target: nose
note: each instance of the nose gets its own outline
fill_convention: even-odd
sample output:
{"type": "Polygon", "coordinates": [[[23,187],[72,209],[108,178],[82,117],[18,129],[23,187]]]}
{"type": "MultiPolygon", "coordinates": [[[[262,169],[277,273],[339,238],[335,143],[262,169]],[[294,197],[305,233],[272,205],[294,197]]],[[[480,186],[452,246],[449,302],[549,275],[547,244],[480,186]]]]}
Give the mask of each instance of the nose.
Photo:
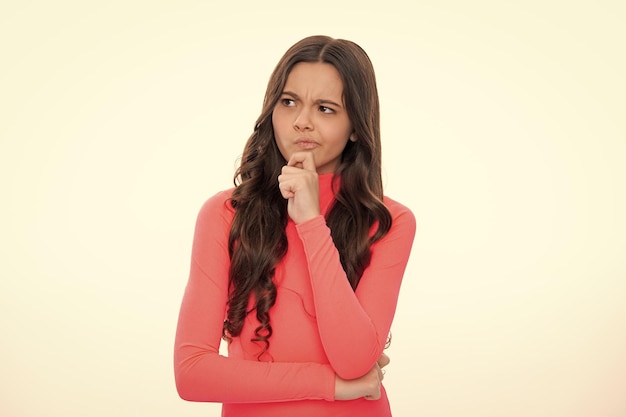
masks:
{"type": "Polygon", "coordinates": [[[310,115],[309,110],[303,107],[297,114],[293,124],[295,131],[313,130],[313,126],[310,115]]]}

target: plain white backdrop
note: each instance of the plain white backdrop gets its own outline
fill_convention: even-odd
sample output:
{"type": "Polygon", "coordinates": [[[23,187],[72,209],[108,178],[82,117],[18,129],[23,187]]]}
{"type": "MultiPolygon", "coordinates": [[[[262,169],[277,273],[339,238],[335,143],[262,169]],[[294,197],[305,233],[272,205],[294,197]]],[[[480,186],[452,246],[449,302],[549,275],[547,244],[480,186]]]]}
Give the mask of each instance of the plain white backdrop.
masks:
{"type": "Polygon", "coordinates": [[[626,183],[626,63],[623,52],[625,7],[621,1],[478,1],[292,2],[114,1],[105,3],[37,0],[0,5],[0,336],[0,415],[14,417],[65,416],[218,416],[220,405],[186,403],[177,397],[173,380],[172,349],[179,304],[187,277],[193,227],[199,207],[211,194],[231,186],[237,160],[256,120],[269,74],[286,48],[307,35],[324,34],[356,41],[369,53],[377,72],[382,111],[384,174],[387,194],[413,209],[419,227],[396,315],[386,385],[395,415],[435,417],[481,416],[618,417],[626,415],[626,183]]]}

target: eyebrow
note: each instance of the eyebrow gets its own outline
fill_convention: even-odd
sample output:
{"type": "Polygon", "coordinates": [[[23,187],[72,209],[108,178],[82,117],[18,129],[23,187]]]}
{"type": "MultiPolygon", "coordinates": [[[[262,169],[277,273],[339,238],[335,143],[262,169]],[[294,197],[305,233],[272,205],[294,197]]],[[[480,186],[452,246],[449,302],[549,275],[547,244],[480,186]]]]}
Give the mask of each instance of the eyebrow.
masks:
{"type": "MultiPolygon", "coordinates": [[[[327,99],[319,99],[314,102],[317,104],[328,104],[333,105],[339,108],[343,108],[344,107],[340,104],[339,104],[334,101],[327,99]]],[[[282,95],[288,95],[294,98],[295,99],[299,100],[300,98],[296,93],[289,91],[284,91],[283,90],[282,95]]]]}

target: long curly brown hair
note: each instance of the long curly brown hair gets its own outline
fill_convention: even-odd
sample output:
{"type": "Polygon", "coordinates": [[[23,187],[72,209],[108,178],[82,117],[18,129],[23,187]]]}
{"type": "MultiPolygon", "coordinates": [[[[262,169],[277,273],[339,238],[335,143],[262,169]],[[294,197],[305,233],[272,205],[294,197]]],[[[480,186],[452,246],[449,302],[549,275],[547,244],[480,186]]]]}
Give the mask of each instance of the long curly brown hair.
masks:
{"type": "Polygon", "coordinates": [[[383,203],[379,104],[374,69],[368,56],[362,48],[350,41],[322,36],[312,36],[297,42],[283,56],[270,77],[261,112],[252,134],[245,145],[240,165],[234,179],[236,187],[232,195],[231,203],[235,211],[228,244],[230,259],[228,309],[222,336],[227,340],[240,335],[246,316],[254,311],[260,324],[255,330],[254,341],[265,345],[258,359],[267,351],[272,330],[269,313],[276,300],[276,287],[272,279],[276,266],[286,253],[288,244],[285,229],[288,221],[287,202],[280,193],[277,178],[286,162],[276,145],[272,122],[272,113],[282,93],[289,74],[293,67],[299,62],[321,62],[333,65],[340,75],[343,85],[344,104],[353,127],[356,141],[348,141],[342,155],[342,160],[335,174],[341,177],[340,186],[333,203],[325,216],[350,285],[355,290],[371,256],[370,246],[385,235],[391,227],[391,215],[383,203]],[[254,303],[249,310],[251,296],[254,303]]]}

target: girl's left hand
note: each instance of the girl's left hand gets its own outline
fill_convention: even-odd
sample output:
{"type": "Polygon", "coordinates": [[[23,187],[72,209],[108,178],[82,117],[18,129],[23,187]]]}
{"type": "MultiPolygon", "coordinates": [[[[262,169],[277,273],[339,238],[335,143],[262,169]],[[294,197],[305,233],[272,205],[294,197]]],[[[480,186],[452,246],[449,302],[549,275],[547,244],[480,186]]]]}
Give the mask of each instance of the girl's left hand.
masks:
{"type": "Polygon", "coordinates": [[[390,363],[390,360],[389,356],[384,353],[383,352],[377,362],[378,366],[382,369],[390,363]]]}
{"type": "Polygon", "coordinates": [[[292,155],[286,166],[283,167],[281,173],[278,178],[279,188],[283,197],[288,200],[288,214],[293,221],[297,224],[307,221],[321,214],[319,204],[319,187],[318,176],[315,165],[314,157],[311,152],[297,152],[292,155]]]}

